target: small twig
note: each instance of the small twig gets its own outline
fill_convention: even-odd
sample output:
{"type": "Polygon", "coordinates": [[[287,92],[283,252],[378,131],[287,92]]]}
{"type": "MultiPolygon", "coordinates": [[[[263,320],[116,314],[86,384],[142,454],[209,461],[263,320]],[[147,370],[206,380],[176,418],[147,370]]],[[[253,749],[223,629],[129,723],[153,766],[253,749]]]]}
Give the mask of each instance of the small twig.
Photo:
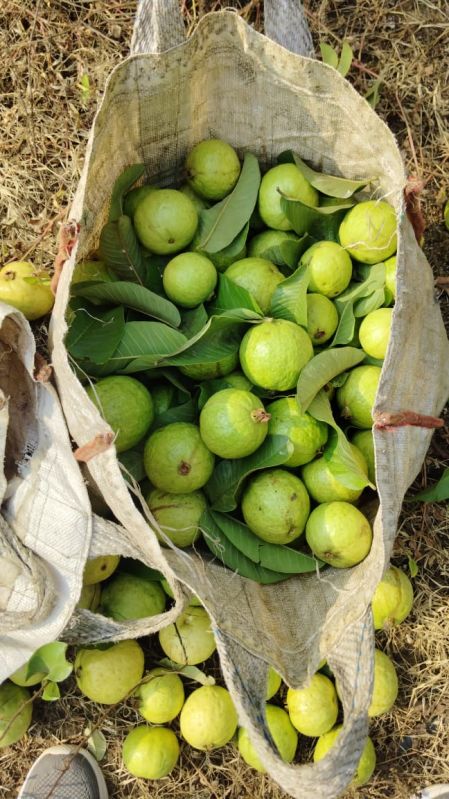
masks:
{"type": "Polygon", "coordinates": [[[26,251],[22,256],[22,260],[26,260],[26,259],[37,247],[40,243],[47,235],[52,229],[54,225],[66,215],[67,211],[64,209],[57,214],[45,227],[43,231],[40,235],[26,251]]]}

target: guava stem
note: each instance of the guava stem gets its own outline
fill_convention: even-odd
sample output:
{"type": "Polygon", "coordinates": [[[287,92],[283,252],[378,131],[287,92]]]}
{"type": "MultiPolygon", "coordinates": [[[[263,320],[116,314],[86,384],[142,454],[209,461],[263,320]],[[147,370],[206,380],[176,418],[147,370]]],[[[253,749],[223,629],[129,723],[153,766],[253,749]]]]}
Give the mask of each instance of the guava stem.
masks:
{"type": "Polygon", "coordinates": [[[267,423],[271,418],[271,414],[266,412],[264,408],[260,408],[252,411],[250,415],[253,421],[260,423],[267,423]]]}
{"type": "Polygon", "coordinates": [[[181,462],[178,467],[178,473],[182,475],[188,475],[191,470],[191,465],[185,461],[181,461],[181,462]]]}

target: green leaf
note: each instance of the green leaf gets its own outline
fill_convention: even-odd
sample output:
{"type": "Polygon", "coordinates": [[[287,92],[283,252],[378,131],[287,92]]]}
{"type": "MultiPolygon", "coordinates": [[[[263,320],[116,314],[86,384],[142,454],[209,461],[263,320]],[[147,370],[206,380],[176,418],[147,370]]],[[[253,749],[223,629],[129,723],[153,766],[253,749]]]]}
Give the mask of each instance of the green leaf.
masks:
{"type": "Polygon", "coordinates": [[[42,694],[42,699],[45,701],[51,702],[59,700],[61,695],[60,693],[60,689],[57,683],[50,681],[48,681],[44,686],[42,694]]]}
{"type": "Polygon", "coordinates": [[[103,311],[85,301],[85,306],[78,309],[68,331],[65,341],[66,346],[71,355],[76,359],[86,359],[95,364],[101,365],[107,363],[116,349],[123,335],[125,328],[124,313],[123,306],[103,311]]]}
{"type": "Polygon", "coordinates": [[[291,239],[287,239],[276,246],[268,247],[260,253],[259,257],[266,259],[279,266],[284,266],[293,271],[298,266],[298,262],[301,256],[316,240],[306,233],[296,240],[291,239]]]}
{"type": "Polygon", "coordinates": [[[143,174],[145,170],[145,164],[135,164],[125,169],[121,175],[116,180],[112,192],[109,214],[109,222],[116,222],[123,213],[123,196],[143,174]]]}
{"type": "Polygon", "coordinates": [[[355,459],[349,443],[344,433],[335,421],[329,400],[324,390],[321,390],[312,401],[308,409],[309,414],[319,421],[326,423],[335,431],[335,435],[326,448],[324,456],[331,466],[332,473],[347,487],[358,490],[367,486],[374,487],[355,459]]]}
{"type": "Polygon", "coordinates": [[[340,345],[344,345],[351,342],[355,334],[355,317],[353,307],[353,302],[349,302],[344,305],[334,337],[330,345],[330,348],[340,345]]]}
{"type": "Polygon", "coordinates": [[[244,458],[232,460],[223,460],[219,462],[204,489],[208,497],[213,509],[224,512],[232,511],[238,506],[237,495],[244,480],[252,473],[256,471],[281,465],[286,462],[293,452],[293,446],[286,436],[267,436],[263,444],[252,454],[244,458]]]}
{"type": "Polygon", "coordinates": [[[373,83],[365,95],[365,98],[371,107],[375,109],[379,102],[380,98],[380,89],[384,81],[383,81],[382,77],[378,77],[373,83]]]}
{"type": "Polygon", "coordinates": [[[354,316],[357,318],[363,317],[382,306],[385,301],[385,291],[383,287],[375,290],[370,295],[357,301],[354,305],[354,316]]]}
{"type": "Polygon", "coordinates": [[[353,59],[353,51],[348,42],[344,41],[343,43],[337,70],[344,78],[350,70],[353,59]]]}
{"type": "Polygon", "coordinates": [[[163,668],[151,670],[155,676],[159,676],[165,674],[174,672],[198,683],[202,685],[215,685],[215,678],[211,675],[207,675],[196,666],[182,666],[167,658],[163,658],[159,662],[163,668]]]}
{"type": "Polygon", "coordinates": [[[147,369],[161,361],[165,356],[174,352],[186,342],[186,338],[181,332],[159,322],[129,322],[125,324],[122,337],[109,362],[114,364],[117,370],[126,368],[126,374],[147,369]]]}
{"type": "Polygon", "coordinates": [[[236,309],[246,308],[253,312],[261,317],[263,315],[261,310],[255,299],[252,296],[245,288],[239,286],[231,280],[224,274],[220,274],[218,280],[218,288],[216,297],[213,301],[209,309],[210,315],[219,315],[225,311],[236,309]]]}
{"type": "Polygon", "coordinates": [[[95,758],[99,763],[104,757],[107,750],[107,743],[104,734],[98,729],[91,732],[90,728],[86,728],[83,733],[87,738],[87,749],[95,758]]]}
{"type": "Polygon", "coordinates": [[[315,356],[305,365],[300,374],[297,385],[297,401],[302,413],[306,412],[313,399],[319,391],[337,375],[360,363],[365,357],[364,351],[353,347],[345,347],[336,349],[327,349],[315,356]]]}
{"type": "Polygon", "coordinates": [[[143,284],[146,277],[147,267],[141,246],[136,236],[132,222],[129,217],[122,215],[115,221],[107,223],[103,228],[100,235],[99,252],[100,257],[113,272],[123,279],[143,284]]]}
{"type": "Polygon", "coordinates": [[[188,401],[180,405],[172,407],[167,410],[155,418],[151,428],[151,432],[159,428],[175,422],[196,422],[198,414],[196,403],[192,400],[188,400],[188,401]]]}
{"type": "Polygon", "coordinates": [[[142,448],[135,447],[127,450],[124,452],[120,453],[119,460],[119,465],[124,471],[123,475],[125,480],[129,477],[129,473],[136,482],[139,482],[146,477],[143,460],[143,453],[142,448]]]}
{"type": "MultiPolygon", "coordinates": [[[[385,267],[384,263],[379,263],[361,272],[364,277],[363,281],[359,283],[351,283],[347,289],[334,300],[336,306],[340,316],[339,323],[330,347],[343,344],[347,344],[351,342],[354,336],[355,330],[355,303],[366,298],[368,302],[372,302],[371,298],[375,293],[379,291],[379,295],[376,295],[375,303],[380,295],[380,290],[384,293],[385,279],[385,267]]],[[[357,316],[364,315],[357,312],[357,316]]],[[[359,309],[363,310],[364,305],[359,309]]]]}
{"type": "Polygon", "coordinates": [[[203,329],[208,320],[208,315],[203,304],[202,304],[193,309],[183,310],[181,316],[182,321],[181,324],[181,332],[189,339],[193,337],[203,329]]]}
{"type": "Polygon", "coordinates": [[[307,232],[317,240],[327,240],[338,241],[338,230],[342,219],[348,209],[354,206],[355,201],[342,199],[340,205],[333,205],[317,207],[312,207],[307,205],[296,199],[287,196],[281,193],[281,207],[289,220],[295,232],[301,236],[307,232]]]}
{"type": "Polygon", "coordinates": [[[72,290],[72,295],[85,297],[89,300],[96,300],[106,305],[123,305],[155,318],[177,328],[181,322],[181,316],[176,306],[171,302],[146,288],[142,285],[127,281],[117,281],[115,282],[87,282],[75,284],[72,290]]]}
{"type": "Polygon", "coordinates": [[[164,360],[171,365],[178,366],[184,366],[200,364],[212,364],[236,352],[240,346],[242,334],[242,323],[245,319],[245,309],[239,309],[234,312],[230,311],[220,316],[212,316],[204,328],[175,354],[164,360]]]}
{"type": "Polygon", "coordinates": [[[217,558],[226,566],[238,574],[261,584],[273,584],[287,579],[287,575],[269,570],[255,563],[245,556],[235,547],[231,543],[214,520],[209,512],[205,511],[201,517],[199,524],[205,542],[212,554],[217,558]]]}
{"type": "Polygon", "coordinates": [[[410,575],[413,579],[414,578],[416,577],[419,571],[419,568],[417,563],[414,559],[409,556],[408,557],[408,564],[410,575]]]}
{"type": "MultiPolygon", "coordinates": [[[[232,241],[229,245],[215,253],[213,255],[220,256],[221,259],[229,259],[236,260],[242,257],[241,254],[245,246],[247,240],[249,229],[249,223],[248,221],[242,229],[232,241]]],[[[207,250],[202,250],[200,246],[195,246],[195,251],[204,252],[207,254],[207,250]]]]}
{"type": "Polygon", "coordinates": [[[232,545],[253,562],[271,570],[285,574],[296,574],[316,571],[318,565],[323,563],[313,556],[305,554],[288,546],[265,543],[259,538],[243,523],[226,515],[211,510],[211,516],[232,545]]]}
{"type": "Polygon", "coordinates": [[[59,641],[55,641],[39,648],[36,653],[43,661],[46,665],[48,679],[54,682],[60,682],[66,679],[72,673],[73,665],[66,659],[67,644],[59,641]]]}
{"type": "Polygon", "coordinates": [[[307,268],[300,265],[293,275],[283,280],[276,288],[271,300],[271,314],[276,318],[280,318],[288,320],[300,325],[307,327],[307,301],[306,299],[310,276],[307,268]]]}
{"type": "Polygon", "coordinates": [[[246,153],[240,175],[236,185],[230,194],[214,206],[201,212],[200,215],[198,248],[204,252],[215,253],[219,252],[232,243],[249,220],[256,205],[261,177],[257,158],[252,153],[246,153]]]}
{"type": "Polygon", "coordinates": [[[446,468],[437,483],[419,492],[412,497],[406,498],[410,501],[435,502],[442,502],[449,499],[449,468],[446,468]]]}
{"type": "MultiPolygon", "coordinates": [[[[354,193],[364,187],[373,180],[373,178],[357,180],[353,180],[337,176],[329,175],[315,170],[304,162],[295,151],[288,150],[280,154],[277,161],[284,162],[288,161],[295,163],[298,168],[310,184],[319,192],[333,198],[348,199],[352,197],[354,193]]],[[[338,208],[339,206],[333,206],[338,208]]]]}
{"type": "Polygon", "coordinates": [[[336,69],[338,65],[339,58],[336,50],[330,45],[324,42],[319,43],[323,63],[324,63],[336,69]]]}

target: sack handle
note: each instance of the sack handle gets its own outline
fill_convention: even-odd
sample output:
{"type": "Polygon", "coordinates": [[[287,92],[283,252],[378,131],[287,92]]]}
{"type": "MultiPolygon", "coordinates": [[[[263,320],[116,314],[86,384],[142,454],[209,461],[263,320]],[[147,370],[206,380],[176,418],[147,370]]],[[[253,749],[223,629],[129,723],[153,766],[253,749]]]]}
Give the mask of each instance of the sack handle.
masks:
{"type": "MultiPolygon", "coordinates": [[[[169,49],[182,43],[185,39],[185,28],[179,5],[179,0],[139,0],[136,15],[131,44],[131,55],[145,52],[156,53],[169,49]]],[[[289,50],[302,56],[313,56],[313,45],[310,32],[300,0],[265,0],[264,6],[265,32],[268,37],[289,50]]]]}

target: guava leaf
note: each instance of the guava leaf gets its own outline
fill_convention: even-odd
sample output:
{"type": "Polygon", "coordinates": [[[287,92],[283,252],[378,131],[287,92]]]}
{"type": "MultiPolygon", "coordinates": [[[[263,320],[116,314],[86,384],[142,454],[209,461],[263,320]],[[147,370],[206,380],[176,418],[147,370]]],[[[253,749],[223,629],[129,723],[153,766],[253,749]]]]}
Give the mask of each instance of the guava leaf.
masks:
{"type": "Polygon", "coordinates": [[[109,361],[116,349],[124,333],[125,328],[124,311],[123,306],[107,310],[99,310],[97,306],[91,305],[88,301],[84,301],[84,305],[76,310],[65,340],[66,347],[74,359],[86,359],[94,364],[100,365],[105,364],[109,361]]]}
{"type": "Polygon", "coordinates": [[[195,309],[183,310],[181,314],[181,331],[189,340],[203,329],[208,320],[208,315],[203,304],[198,305],[195,309]]]}
{"type": "Polygon", "coordinates": [[[312,207],[305,204],[280,192],[281,196],[281,208],[289,220],[295,232],[301,237],[306,233],[318,240],[328,240],[338,242],[338,232],[340,224],[347,210],[355,205],[355,200],[347,199],[342,199],[339,205],[333,205],[317,207],[312,207]]]}
{"type": "Polygon", "coordinates": [[[300,373],[297,385],[297,401],[301,412],[305,413],[316,394],[334,377],[360,363],[365,357],[364,350],[352,347],[343,347],[336,349],[327,349],[314,356],[304,367],[300,373]]]}
{"type": "Polygon", "coordinates": [[[26,679],[38,674],[45,675],[44,680],[54,683],[61,682],[67,678],[73,670],[73,665],[66,659],[67,644],[57,641],[41,646],[33,655],[28,662],[27,666],[26,679]]]}
{"type": "Polygon", "coordinates": [[[286,462],[293,452],[293,446],[286,436],[267,436],[263,444],[252,454],[244,458],[223,460],[219,462],[204,489],[213,509],[224,512],[233,511],[237,506],[237,494],[244,480],[252,473],[256,471],[281,465],[286,462]]]}
{"type": "Polygon", "coordinates": [[[357,191],[369,184],[374,178],[354,180],[326,174],[317,171],[310,167],[300,158],[298,154],[288,150],[280,154],[277,160],[281,163],[289,162],[295,164],[310,184],[318,191],[328,196],[343,199],[341,200],[349,199],[357,191]]]}
{"type": "Polygon", "coordinates": [[[51,702],[56,701],[61,697],[59,685],[55,682],[49,681],[45,683],[41,697],[45,701],[51,702]]]}
{"type": "Polygon", "coordinates": [[[260,584],[273,584],[287,579],[288,575],[267,569],[253,562],[235,547],[231,543],[214,520],[209,512],[205,511],[201,517],[199,524],[205,542],[212,554],[231,570],[244,577],[251,579],[260,584]]]}
{"type": "Polygon", "coordinates": [[[120,453],[119,460],[119,464],[123,471],[123,476],[126,481],[130,475],[137,483],[144,479],[146,475],[143,463],[143,453],[141,448],[136,448],[129,449],[124,452],[120,453]]]}
{"type": "MultiPolygon", "coordinates": [[[[332,341],[329,346],[331,348],[338,345],[347,344],[351,342],[354,336],[355,330],[355,321],[356,315],[355,311],[356,303],[366,298],[368,303],[373,294],[380,298],[380,291],[384,292],[385,280],[385,267],[384,263],[374,265],[367,270],[361,271],[361,275],[365,275],[361,283],[351,283],[347,289],[334,300],[336,306],[340,317],[338,325],[332,341]],[[379,291],[379,295],[375,294],[379,291]]],[[[365,315],[359,312],[357,316],[365,315]]],[[[362,305],[360,310],[364,310],[362,305]]],[[[364,306],[369,307],[369,304],[364,306]]]]}
{"type": "Polygon", "coordinates": [[[174,327],[179,327],[182,319],[176,305],[141,285],[128,281],[102,282],[88,282],[75,284],[72,288],[72,295],[81,296],[89,300],[97,300],[106,305],[123,305],[164,322],[174,327]]]}
{"type": "Polygon", "coordinates": [[[330,45],[324,42],[319,43],[321,55],[323,63],[324,63],[336,69],[337,68],[339,59],[337,51],[330,45]]]}
{"type": "Polygon", "coordinates": [[[249,220],[256,205],[261,177],[257,158],[252,153],[246,153],[244,159],[240,176],[232,192],[218,203],[200,213],[198,249],[205,252],[214,253],[220,252],[234,241],[249,220]]]}
{"type": "Polygon", "coordinates": [[[271,570],[285,574],[296,574],[316,571],[318,566],[323,564],[313,556],[306,554],[287,546],[267,543],[258,538],[245,524],[227,515],[212,511],[210,515],[232,545],[253,562],[271,570]]]}
{"type": "MultiPolygon", "coordinates": [[[[221,256],[223,258],[231,259],[235,261],[239,258],[245,257],[241,254],[244,249],[247,240],[249,229],[249,222],[247,222],[242,229],[231,242],[230,244],[217,252],[212,254],[221,256]]],[[[195,251],[204,252],[207,256],[207,251],[203,249],[199,246],[195,246],[195,251]]],[[[201,229],[201,219],[200,221],[200,231],[201,229]]]]}
{"type": "Polygon", "coordinates": [[[419,567],[417,563],[414,559],[409,556],[408,557],[408,562],[409,572],[412,579],[416,577],[419,571],[419,567]]]}
{"type": "Polygon", "coordinates": [[[160,379],[162,380],[166,380],[170,383],[180,392],[187,397],[191,397],[191,392],[184,383],[178,371],[175,369],[160,367],[162,368],[156,368],[142,374],[139,379],[146,384],[151,393],[151,383],[160,379]]]}
{"type": "Polygon", "coordinates": [[[109,362],[118,370],[130,373],[147,369],[161,361],[163,357],[175,351],[187,341],[186,337],[179,331],[159,322],[136,321],[125,323],[123,334],[109,362]]]}
{"type": "Polygon", "coordinates": [[[192,423],[197,421],[198,412],[197,410],[196,403],[192,400],[188,400],[187,402],[170,408],[155,418],[151,428],[151,432],[161,427],[177,422],[187,422],[192,423]]]}
{"type": "Polygon", "coordinates": [[[384,288],[374,289],[374,292],[367,297],[359,299],[354,305],[354,316],[357,318],[363,317],[373,311],[378,309],[384,305],[385,301],[385,292],[384,288]]]}
{"type": "Polygon", "coordinates": [[[162,668],[159,668],[152,670],[155,675],[161,675],[174,672],[194,681],[202,685],[215,685],[215,678],[211,675],[207,675],[196,666],[182,666],[167,658],[163,658],[159,662],[162,668]]]}
{"type": "Polygon", "coordinates": [[[217,316],[212,316],[201,331],[165,361],[171,365],[178,366],[185,366],[197,364],[210,364],[215,363],[219,360],[236,352],[240,345],[243,327],[243,323],[247,321],[260,321],[260,316],[246,309],[234,309],[217,316]]]}
{"type": "Polygon", "coordinates": [[[87,750],[93,755],[97,761],[101,761],[105,756],[107,749],[107,743],[104,734],[99,730],[90,731],[90,728],[86,728],[83,733],[87,738],[87,750]]]}
{"type": "Polygon", "coordinates": [[[343,305],[337,328],[329,348],[336,347],[334,346],[348,344],[353,340],[355,333],[355,317],[353,307],[353,302],[349,302],[343,305]]]}
{"type": "Polygon", "coordinates": [[[276,318],[282,318],[303,326],[307,327],[307,302],[306,298],[310,277],[308,271],[305,266],[300,266],[292,275],[281,282],[276,288],[271,300],[271,315],[276,318]]]}
{"type": "Polygon", "coordinates": [[[115,222],[123,213],[123,198],[126,193],[140,177],[144,174],[145,168],[145,164],[135,164],[125,169],[122,173],[116,180],[112,191],[110,208],[109,213],[109,222],[115,222]]]}
{"type": "Polygon", "coordinates": [[[437,483],[419,492],[413,496],[407,497],[407,501],[438,502],[449,500],[449,468],[446,468],[437,483]]]}
{"type": "Polygon", "coordinates": [[[251,311],[255,314],[261,317],[263,314],[258,304],[251,294],[244,288],[239,286],[231,280],[224,274],[220,274],[218,280],[218,288],[216,297],[212,302],[208,312],[212,315],[219,315],[228,310],[245,308],[251,311]]]}
{"type": "Polygon", "coordinates": [[[145,254],[144,258],[146,270],[143,282],[146,288],[165,298],[165,293],[163,287],[163,282],[162,278],[165,267],[170,260],[170,256],[164,256],[153,254],[145,254]]]}
{"type": "Polygon", "coordinates": [[[324,456],[331,467],[332,472],[344,486],[357,490],[369,486],[375,488],[354,458],[350,445],[343,431],[335,421],[329,400],[325,393],[322,389],[313,399],[308,409],[308,413],[316,419],[329,425],[335,432],[335,437],[331,437],[329,444],[325,449],[324,456]]]}
{"type": "Polygon", "coordinates": [[[147,272],[147,267],[141,246],[137,238],[131,219],[124,214],[115,221],[107,223],[103,228],[100,235],[99,252],[100,257],[113,272],[123,279],[144,284],[147,272]]]}
{"type": "Polygon", "coordinates": [[[297,240],[287,239],[282,242],[278,245],[266,248],[265,250],[261,251],[259,257],[266,259],[279,266],[284,266],[291,270],[296,269],[301,256],[316,240],[306,233],[297,240]]]}

